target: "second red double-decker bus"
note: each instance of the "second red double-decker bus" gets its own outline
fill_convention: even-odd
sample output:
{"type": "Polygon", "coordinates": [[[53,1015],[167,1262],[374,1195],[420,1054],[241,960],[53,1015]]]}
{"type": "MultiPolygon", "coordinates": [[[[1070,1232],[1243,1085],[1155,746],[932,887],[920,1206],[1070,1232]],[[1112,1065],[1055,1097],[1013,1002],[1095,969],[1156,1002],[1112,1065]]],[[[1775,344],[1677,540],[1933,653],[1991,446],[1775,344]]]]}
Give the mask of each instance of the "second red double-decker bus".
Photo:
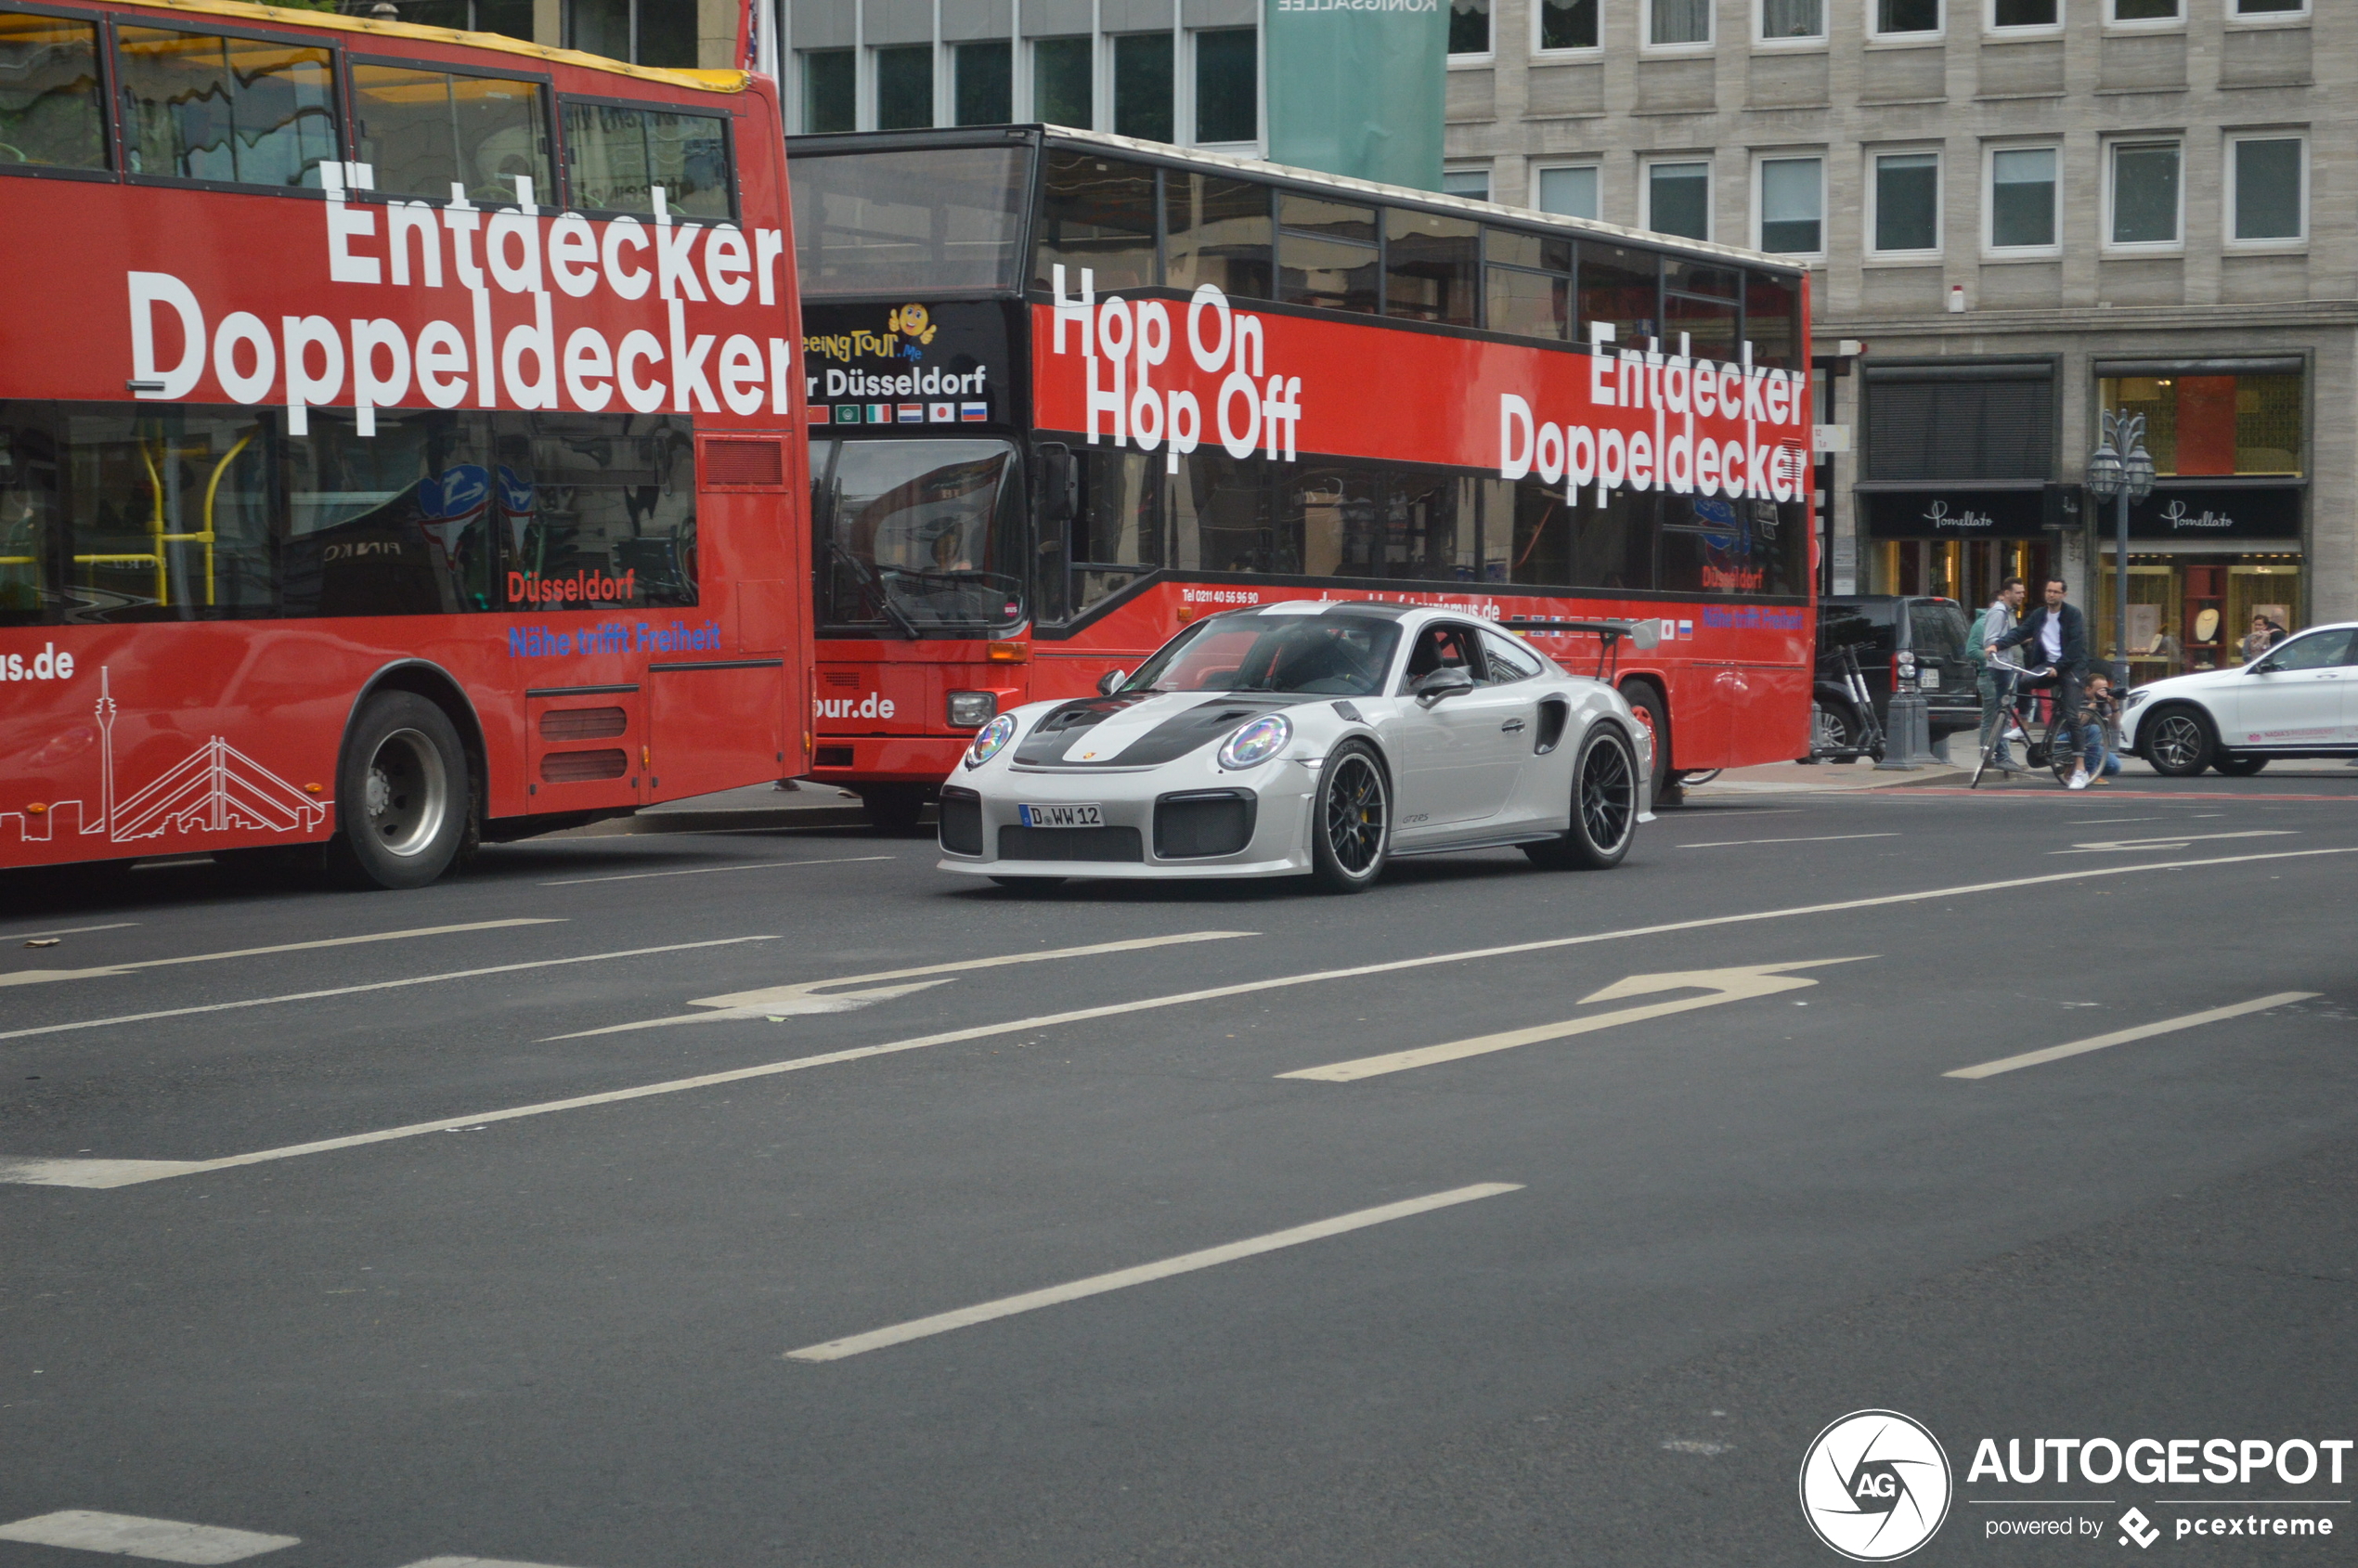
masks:
{"type": "Polygon", "coordinates": [[[976,728],[1015,703],[1087,693],[1207,611],[1300,596],[1449,603],[1513,625],[1573,668],[1598,663],[1595,633],[1548,629],[1550,619],[1651,622],[1659,641],[1622,648],[1614,678],[1657,736],[1658,793],[1675,800],[1680,774],[1806,755],[1812,667],[1807,322],[1805,275],[1765,255],[1056,127],[797,137],[789,141],[805,314],[818,624],[814,772],[858,787],[880,823],[911,823],[976,728]]]}
{"type": "Polygon", "coordinates": [[[777,105],[771,83],[743,73],[653,71],[486,35],[209,0],[77,6],[0,2],[0,867],[186,853],[330,852],[357,879],[398,887],[430,881],[477,838],[518,836],[803,770],[808,580],[794,284],[777,105]]]}

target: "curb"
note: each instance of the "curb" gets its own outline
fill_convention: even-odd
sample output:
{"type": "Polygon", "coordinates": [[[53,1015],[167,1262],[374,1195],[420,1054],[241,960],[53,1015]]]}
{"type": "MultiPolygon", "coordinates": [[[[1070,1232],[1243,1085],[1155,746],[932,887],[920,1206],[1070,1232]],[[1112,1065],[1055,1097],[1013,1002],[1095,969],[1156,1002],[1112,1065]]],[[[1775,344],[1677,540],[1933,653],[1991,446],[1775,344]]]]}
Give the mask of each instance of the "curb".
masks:
{"type": "Polygon", "coordinates": [[[861,826],[869,825],[865,810],[857,804],[837,807],[720,810],[675,811],[653,810],[546,835],[551,838],[586,838],[657,834],[711,833],[861,826]]]}

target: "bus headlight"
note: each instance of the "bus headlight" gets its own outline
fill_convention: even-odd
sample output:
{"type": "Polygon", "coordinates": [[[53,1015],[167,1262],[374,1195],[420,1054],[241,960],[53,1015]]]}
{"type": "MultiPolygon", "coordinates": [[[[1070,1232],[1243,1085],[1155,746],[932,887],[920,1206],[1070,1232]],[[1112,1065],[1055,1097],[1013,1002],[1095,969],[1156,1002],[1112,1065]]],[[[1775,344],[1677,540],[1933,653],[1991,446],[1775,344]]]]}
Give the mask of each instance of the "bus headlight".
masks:
{"type": "Polygon", "coordinates": [[[954,691],[947,694],[947,721],[952,727],[976,729],[986,724],[997,714],[997,696],[993,692],[954,691]]]}
{"type": "Polygon", "coordinates": [[[971,769],[986,763],[1002,751],[1013,740],[1017,727],[1012,716],[1000,715],[991,719],[975,738],[965,758],[965,766],[971,769]]]}
{"type": "Polygon", "coordinates": [[[1217,759],[1222,767],[1234,770],[1255,768],[1276,755],[1291,738],[1291,722],[1282,715],[1268,715],[1250,722],[1235,732],[1220,749],[1217,759]]]}

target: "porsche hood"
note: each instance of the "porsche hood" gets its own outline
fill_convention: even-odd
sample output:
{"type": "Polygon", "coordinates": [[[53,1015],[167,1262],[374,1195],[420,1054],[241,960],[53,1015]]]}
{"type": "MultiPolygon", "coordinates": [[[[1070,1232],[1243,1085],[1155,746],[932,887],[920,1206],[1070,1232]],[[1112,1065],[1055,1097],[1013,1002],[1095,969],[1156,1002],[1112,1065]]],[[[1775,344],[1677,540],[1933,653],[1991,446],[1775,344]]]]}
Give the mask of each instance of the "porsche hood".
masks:
{"type": "Polygon", "coordinates": [[[1252,719],[1322,700],[1314,694],[1215,692],[1118,694],[1080,699],[1056,705],[1021,740],[1012,759],[1016,767],[1065,770],[1103,768],[1134,769],[1166,764],[1218,742],[1252,719]]]}

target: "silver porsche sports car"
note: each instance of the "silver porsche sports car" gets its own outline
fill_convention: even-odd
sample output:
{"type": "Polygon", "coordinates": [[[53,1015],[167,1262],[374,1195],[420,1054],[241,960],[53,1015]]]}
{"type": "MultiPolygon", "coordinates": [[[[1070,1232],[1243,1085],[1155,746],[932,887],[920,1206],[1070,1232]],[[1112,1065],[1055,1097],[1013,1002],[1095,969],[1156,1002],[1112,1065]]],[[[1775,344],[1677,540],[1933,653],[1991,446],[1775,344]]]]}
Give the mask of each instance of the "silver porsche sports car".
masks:
{"type": "Polygon", "coordinates": [[[1342,893],[1371,886],[1392,857],[1517,845],[1540,866],[1608,868],[1624,859],[1638,823],[1652,820],[1650,733],[1612,684],[1566,671],[1509,632],[1446,609],[1321,600],[1213,615],[1185,628],[1133,675],[1108,678],[1105,695],[1022,706],[986,724],[940,793],[940,867],[1025,888],[1074,876],[1173,878],[1303,875],[1342,893]]]}

